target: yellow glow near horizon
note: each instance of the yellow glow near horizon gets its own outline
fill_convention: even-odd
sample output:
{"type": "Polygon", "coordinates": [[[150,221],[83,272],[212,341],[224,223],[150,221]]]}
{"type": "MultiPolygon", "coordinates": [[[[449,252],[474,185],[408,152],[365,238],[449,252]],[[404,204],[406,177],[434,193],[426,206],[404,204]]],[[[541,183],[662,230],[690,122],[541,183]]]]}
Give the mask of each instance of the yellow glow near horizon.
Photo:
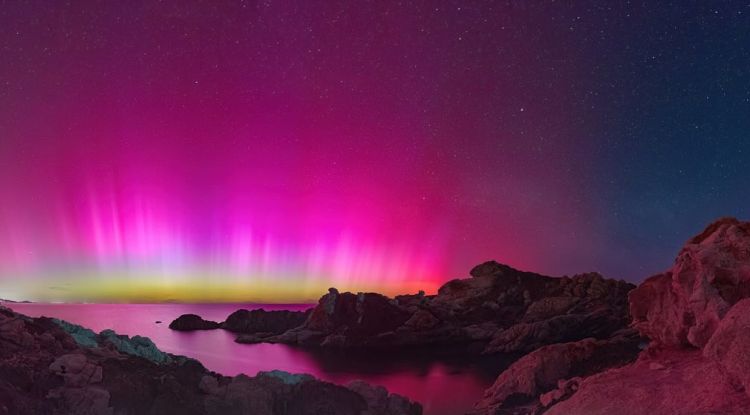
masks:
{"type": "MultiPolygon", "coordinates": [[[[265,280],[205,279],[186,279],[178,282],[155,278],[108,278],[82,277],[67,281],[63,286],[43,286],[32,283],[16,283],[11,286],[0,286],[0,298],[7,297],[12,299],[48,302],[148,302],[252,302],[275,303],[304,303],[315,302],[329,290],[330,282],[303,279],[274,281],[265,280]]],[[[421,290],[433,293],[437,288],[432,282],[416,281],[400,287],[398,292],[393,292],[383,285],[358,283],[335,287],[341,291],[362,292],[377,292],[391,296],[401,294],[415,293],[421,290]]]]}

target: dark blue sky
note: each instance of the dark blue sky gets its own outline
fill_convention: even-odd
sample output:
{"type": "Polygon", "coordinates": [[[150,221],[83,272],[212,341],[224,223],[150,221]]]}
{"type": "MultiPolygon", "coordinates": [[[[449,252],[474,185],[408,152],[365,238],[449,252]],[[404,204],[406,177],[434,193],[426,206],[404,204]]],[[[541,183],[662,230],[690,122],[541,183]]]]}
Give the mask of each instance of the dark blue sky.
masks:
{"type": "Polygon", "coordinates": [[[590,83],[580,89],[594,94],[598,123],[591,131],[591,137],[600,143],[594,155],[601,169],[594,192],[600,195],[603,206],[612,213],[605,221],[611,228],[611,237],[621,242],[622,250],[621,264],[624,269],[633,267],[647,274],[668,265],[684,241],[720,215],[748,219],[750,167],[750,2],[630,2],[634,7],[621,5],[619,10],[629,10],[625,19],[597,19],[594,11],[584,38],[595,39],[598,30],[607,30],[608,40],[592,40],[593,51],[590,83]]]}

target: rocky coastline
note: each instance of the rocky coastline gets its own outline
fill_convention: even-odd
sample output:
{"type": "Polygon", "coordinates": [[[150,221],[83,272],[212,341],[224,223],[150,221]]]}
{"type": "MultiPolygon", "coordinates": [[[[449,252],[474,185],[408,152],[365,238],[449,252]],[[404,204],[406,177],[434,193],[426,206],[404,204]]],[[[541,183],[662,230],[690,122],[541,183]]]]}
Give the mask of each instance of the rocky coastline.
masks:
{"type": "Polygon", "coordinates": [[[477,405],[473,414],[490,415],[513,414],[563,414],[611,415],[692,413],[697,414],[750,414],[750,265],[750,223],[731,218],[723,218],[711,224],[702,232],[687,242],[668,271],[649,278],[628,294],[632,331],[603,341],[585,340],[543,347],[519,360],[502,373],[477,405]]]}
{"type": "Polygon", "coordinates": [[[291,414],[312,415],[322,414],[341,415],[418,415],[422,413],[420,405],[378,387],[359,381],[343,386],[320,381],[309,375],[292,374],[280,371],[262,372],[252,377],[241,375],[229,377],[208,371],[196,360],[162,352],[147,338],[139,336],[127,337],[108,330],[97,333],[83,327],[50,318],[31,318],[0,306],[0,414],[27,415],[99,415],[186,414],[199,415],[222,414],[287,415],[291,414]]]}

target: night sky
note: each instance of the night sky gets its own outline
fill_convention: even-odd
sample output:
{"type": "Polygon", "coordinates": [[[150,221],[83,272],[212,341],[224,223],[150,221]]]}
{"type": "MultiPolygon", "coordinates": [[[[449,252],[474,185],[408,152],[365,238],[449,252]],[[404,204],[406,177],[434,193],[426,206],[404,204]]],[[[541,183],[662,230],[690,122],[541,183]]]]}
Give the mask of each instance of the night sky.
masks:
{"type": "Polygon", "coordinates": [[[720,215],[748,218],[750,167],[750,2],[667,1],[327,2],[316,1],[166,2],[134,1],[0,1],[0,297],[81,300],[238,300],[297,301],[319,297],[328,286],[388,293],[434,291],[443,281],[465,276],[473,265],[491,258],[522,269],[557,275],[594,271],[635,282],[668,267],[684,241],[720,215]]]}

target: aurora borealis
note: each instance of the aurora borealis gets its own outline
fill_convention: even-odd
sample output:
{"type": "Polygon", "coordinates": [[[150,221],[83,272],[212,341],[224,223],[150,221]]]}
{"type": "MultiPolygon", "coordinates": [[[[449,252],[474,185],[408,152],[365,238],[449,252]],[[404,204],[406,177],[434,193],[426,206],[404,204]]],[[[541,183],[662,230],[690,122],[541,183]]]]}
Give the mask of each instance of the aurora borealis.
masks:
{"type": "Polygon", "coordinates": [[[686,238],[717,215],[747,216],[750,144],[749,6],[738,2],[663,4],[659,2],[473,2],[224,2],[0,2],[0,298],[70,300],[298,301],[318,298],[328,287],[394,293],[435,290],[442,282],[465,275],[474,264],[493,258],[516,267],[556,275],[595,271],[634,282],[663,269],[686,238]]]}

